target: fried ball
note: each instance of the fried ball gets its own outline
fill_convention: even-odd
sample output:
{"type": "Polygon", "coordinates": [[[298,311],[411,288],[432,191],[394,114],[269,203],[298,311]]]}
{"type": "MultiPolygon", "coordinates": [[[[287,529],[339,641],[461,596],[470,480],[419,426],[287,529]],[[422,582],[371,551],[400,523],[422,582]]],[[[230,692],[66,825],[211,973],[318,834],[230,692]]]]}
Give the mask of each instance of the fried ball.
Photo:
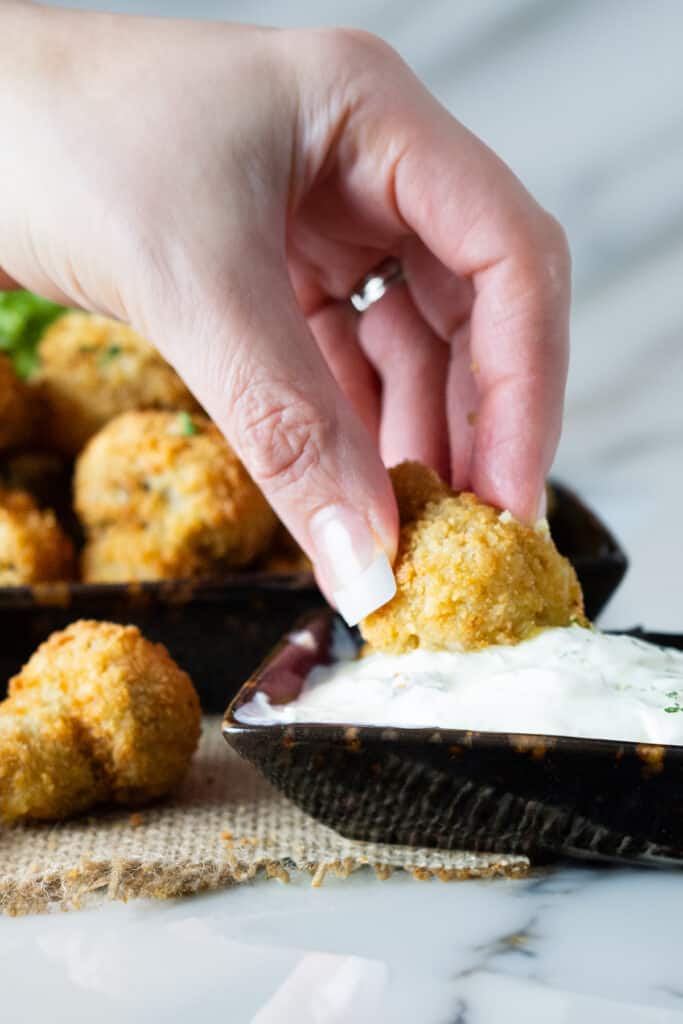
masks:
{"type": "MultiPolygon", "coordinates": [[[[147,580],[166,578],[169,573],[167,562],[154,534],[135,526],[114,526],[99,531],[90,537],[82,552],[81,561],[81,572],[83,579],[89,582],[126,582],[132,579],[147,580]]],[[[275,541],[253,567],[255,571],[275,574],[312,573],[311,561],[282,527],[282,533],[278,530],[275,541]]]]}
{"type": "Polygon", "coordinates": [[[85,580],[136,580],[212,576],[250,563],[269,545],[277,524],[273,511],[217,428],[204,415],[147,411],[122,414],[100,431],[77,460],[75,479],[75,506],[89,537],[82,559],[85,580]]]}
{"type": "Polygon", "coordinates": [[[182,780],[200,736],[200,705],[190,678],[174,663],[164,646],[147,641],[136,627],[81,620],[48,638],[9,684],[9,697],[0,706],[0,817],[10,821],[21,818],[54,819],[77,813],[103,801],[137,805],[167,793],[182,780]]]}
{"type": "MultiPolygon", "coordinates": [[[[87,583],[123,583],[131,581],[145,581],[178,578],[170,566],[168,558],[161,549],[158,533],[139,526],[123,525],[106,527],[92,534],[83,547],[80,564],[81,578],[87,583]]],[[[180,578],[189,574],[183,572],[180,578]]]]}
{"type": "Polygon", "coordinates": [[[361,634],[372,649],[400,653],[421,647],[431,649],[476,649],[492,644],[515,644],[544,627],[586,624],[580,587],[572,565],[556,550],[545,521],[532,528],[484,503],[470,493],[454,494],[430,468],[408,461],[390,471],[399,507],[401,526],[396,564],[397,594],[390,602],[361,622],[361,634]]]}
{"type": "Polygon", "coordinates": [[[53,511],[49,509],[39,509],[31,496],[24,491],[6,490],[0,487],[0,585],[18,585],[69,579],[73,577],[74,563],[74,545],[60,527],[53,511]]]}
{"type": "Polygon", "coordinates": [[[86,810],[94,804],[106,800],[108,789],[105,777],[89,755],[84,731],[70,715],[51,705],[44,707],[22,707],[6,699],[0,705],[0,819],[9,822],[25,819],[60,819],[86,810]]]}
{"type": "Polygon", "coordinates": [[[198,410],[199,406],[176,373],[149,342],[127,325],[110,319],[81,312],[71,312],[62,316],[47,328],[39,344],[40,363],[36,378],[47,407],[46,441],[59,450],[73,456],[109,420],[123,411],[148,408],[198,410]]]}
{"type": "Polygon", "coordinates": [[[35,399],[27,385],[18,377],[9,358],[0,353],[0,450],[16,447],[27,442],[31,439],[37,419],[37,408],[40,404],[35,399]]]}

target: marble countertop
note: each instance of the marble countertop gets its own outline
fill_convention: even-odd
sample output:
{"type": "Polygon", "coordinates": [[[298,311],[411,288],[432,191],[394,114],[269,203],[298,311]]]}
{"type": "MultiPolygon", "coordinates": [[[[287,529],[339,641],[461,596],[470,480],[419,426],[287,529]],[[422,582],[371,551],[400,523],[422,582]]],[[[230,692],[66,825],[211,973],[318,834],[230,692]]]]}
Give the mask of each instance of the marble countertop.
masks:
{"type": "Polygon", "coordinates": [[[224,892],[161,905],[136,902],[42,918],[18,918],[0,924],[3,1021],[38,1020],[117,1024],[122,1020],[246,1024],[487,1024],[524,1021],[528,1024],[672,1024],[683,1021],[683,984],[680,966],[680,875],[655,871],[563,866],[522,881],[418,882],[400,874],[383,883],[363,873],[313,889],[308,881],[255,883],[224,892]]]}
{"type": "MultiPolygon", "coordinates": [[[[644,5],[636,0],[458,0],[390,0],[294,0],[286,5],[272,0],[134,0],[96,4],[71,0],[68,5],[203,16],[278,24],[355,24],[385,35],[460,119],[498,150],[568,230],[575,266],[573,353],[565,430],[555,473],[578,488],[611,524],[632,558],[629,576],[602,619],[605,626],[681,630],[683,550],[678,531],[683,492],[683,113],[683,6],[676,0],[644,5]]],[[[524,881],[420,882],[398,875],[382,883],[364,872],[313,890],[305,878],[288,885],[262,881],[178,903],[111,905],[78,913],[0,921],[0,981],[2,1022],[34,1021],[163,1022],[340,1024],[367,1021],[454,1024],[589,1022],[643,1024],[683,1022],[680,922],[683,873],[558,865],[524,881]]]]}

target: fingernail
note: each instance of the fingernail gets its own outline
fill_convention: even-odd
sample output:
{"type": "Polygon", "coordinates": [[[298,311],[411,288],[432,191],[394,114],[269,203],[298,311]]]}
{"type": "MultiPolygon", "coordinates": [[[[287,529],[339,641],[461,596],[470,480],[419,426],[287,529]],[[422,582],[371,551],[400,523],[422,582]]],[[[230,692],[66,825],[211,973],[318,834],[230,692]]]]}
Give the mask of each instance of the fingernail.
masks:
{"type": "Polygon", "coordinates": [[[317,569],[323,576],[339,612],[350,626],[355,625],[363,618],[390,600],[396,594],[396,583],[390,562],[370,530],[363,516],[347,506],[334,505],[320,510],[312,518],[309,528],[317,569]]]}

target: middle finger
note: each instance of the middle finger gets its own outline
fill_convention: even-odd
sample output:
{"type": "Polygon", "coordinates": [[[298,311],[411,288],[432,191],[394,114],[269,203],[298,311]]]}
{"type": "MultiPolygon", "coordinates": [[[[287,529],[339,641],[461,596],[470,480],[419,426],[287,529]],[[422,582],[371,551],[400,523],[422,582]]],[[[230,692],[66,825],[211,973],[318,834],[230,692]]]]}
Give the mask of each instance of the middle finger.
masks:
{"type": "Polygon", "coordinates": [[[445,479],[449,479],[449,446],[446,410],[446,385],[449,357],[448,346],[439,339],[418,312],[405,285],[390,288],[383,298],[368,309],[359,319],[358,334],[361,345],[382,380],[382,401],[380,435],[380,451],[385,464],[390,466],[405,459],[416,459],[430,465],[445,479]]]}

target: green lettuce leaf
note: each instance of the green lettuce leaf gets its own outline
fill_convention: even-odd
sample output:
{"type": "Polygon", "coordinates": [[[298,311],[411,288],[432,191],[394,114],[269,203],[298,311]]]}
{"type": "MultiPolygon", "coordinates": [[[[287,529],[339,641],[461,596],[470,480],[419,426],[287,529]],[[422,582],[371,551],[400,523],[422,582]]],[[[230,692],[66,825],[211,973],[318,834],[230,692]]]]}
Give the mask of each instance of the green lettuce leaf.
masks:
{"type": "Polygon", "coordinates": [[[0,292],[0,351],[10,357],[19,376],[27,378],[38,363],[37,348],[38,342],[45,328],[64,312],[65,308],[29,292],[17,291],[0,292]]]}

